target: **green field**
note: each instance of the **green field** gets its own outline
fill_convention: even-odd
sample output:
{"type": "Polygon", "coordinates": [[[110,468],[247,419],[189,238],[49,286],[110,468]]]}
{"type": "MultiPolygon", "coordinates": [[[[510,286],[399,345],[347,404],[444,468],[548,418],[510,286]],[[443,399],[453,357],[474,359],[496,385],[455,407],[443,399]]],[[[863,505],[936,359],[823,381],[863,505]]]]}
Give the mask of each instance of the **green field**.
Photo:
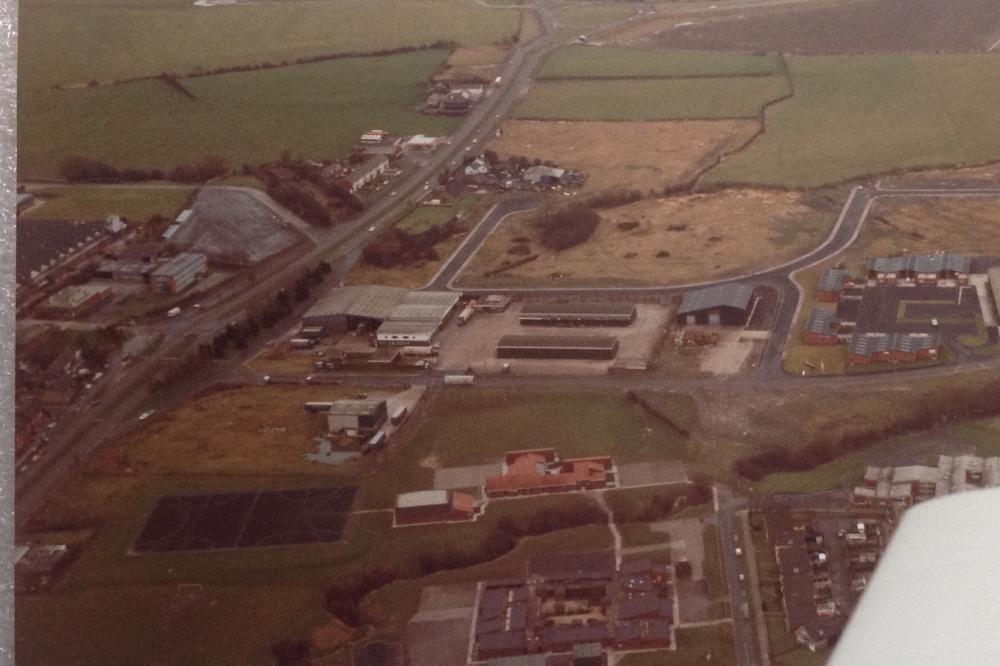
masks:
{"type": "Polygon", "coordinates": [[[52,189],[34,193],[46,202],[26,212],[22,217],[26,219],[82,219],[86,220],[101,219],[116,213],[129,220],[143,220],[155,215],[171,218],[177,213],[192,190],[185,188],[137,188],[78,186],[52,189]]]}
{"type": "Polygon", "coordinates": [[[578,4],[564,4],[556,10],[556,38],[560,40],[573,40],[579,35],[597,27],[623,20],[634,13],[634,9],[626,3],[601,4],[597,3],[582,3],[578,4]]]}
{"type": "Polygon", "coordinates": [[[643,413],[639,407],[628,402],[621,395],[583,392],[517,392],[472,388],[453,388],[444,390],[434,398],[419,426],[387,462],[379,474],[379,482],[365,485],[364,505],[371,508],[391,506],[395,493],[432,487],[435,466],[450,467],[481,464],[500,460],[505,452],[530,448],[554,447],[563,458],[605,454],[611,455],[617,463],[678,458],[685,453],[685,443],[677,433],[643,413]]]}
{"type": "Polygon", "coordinates": [[[646,49],[635,49],[611,47],[593,47],[572,45],[560,48],[547,59],[540,74],[540,78],[579,77],[583,78],[739,76],[781,74],[780,59],[776,56],[747,56],[727,54],[693,53],[677,53],[646,49]]]}
{"type": "Polygon", "coordinates": [[[515,117],[531,119],[607,120],[650,120],[743,118],[759,116],[764,105],[787,94],[787,80],[782,76],[754,77],[577,81],[546,81],[535,85],[515,110],[515,117]]]}
{"type": "Polygon", "coordinates": [[[745,150],[729,157],[706,176],[705,182],[716,184],[746,183],[798,187],[812,187],[904,168],[984,162],[1000,156],[1000,55],[975,54],[938,56],[838,57],[799,57],[789,59],[795,96],[768,109],[766,116],[767,131],[745,150]]]}
{"type": "Polygon", "coordinates": [[[458,213],[466,213],[475,207],[478,202],[478,197],[471,195],[460,199],[452,205],[430,206],[419,206],[414,208],[396,224],[397,228],[411,234],[418,234],[432,227],[445,224],[449,221],[458,213]]]}
{"type": "Polygon", "coordinates": [[[453,40],[469,45],[491,44],[516,34],[521,10],[487,7],[467,0],[338,0],[334,2],[269,2],[207,8],[194,7],[191,0],[98,0],[82,3],[71,0],[26,0],[19,5],[19,88],[32,91],[58,84],[116,80],[165,72],[185,73],[219,67],[294,60],[299,57],[430,44],[440,40],[453,40]]]}
{"type": "Polygon", "coordinates": [[[410,108],[422,96],[423,84],[447,57],[445,50],[433,50],[376,58],[354,58],[283,68],[189,79],[182,82],[196,99],[190,99],[157,80],[113,86],[19,94],[19,178],[56,176],[60,161],[70,154],[98,158],[120,166],[167,168],[211,154],[221,155],[235,165],[273,160],[284,150],[311,159],[342,157],[364,130],[377,126],[391,132],[439,135],[451,131],[457,119],[421,115],[410,108]]]}

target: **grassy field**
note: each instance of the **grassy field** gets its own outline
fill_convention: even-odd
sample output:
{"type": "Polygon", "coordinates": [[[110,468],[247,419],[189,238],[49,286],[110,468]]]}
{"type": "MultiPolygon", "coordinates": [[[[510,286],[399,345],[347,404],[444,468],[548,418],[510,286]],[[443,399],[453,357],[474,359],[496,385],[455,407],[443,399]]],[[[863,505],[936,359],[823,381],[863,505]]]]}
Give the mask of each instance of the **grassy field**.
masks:
{"type": "Polygon", "coordinates": [[[410,234],[418,234],[434,226],[446,224],[451,218],[460,213],[466,215],[475,208],[479,201],[478,196],[470,195],[457,200],[453,205],[433,206],[428,205],[415,207],[394,226],[410,234]]]}
{"type": "Polygon", "coordinates": [[[586,174],[586,180],[581,190],[583,194],[619,189],[636,189],[659,192],[688,182],[713,165],[718,157],[744,146],[760,130],[758,120],[668,121],[646,122],[509,120],[504,123],[502,135],[491,140],[489,147],[503,156],[517,155],[551,161],[586,174]]]}
{"type": "MultiPolygon", "coordinates": [[[[300,477],[209,478],[155,477],[125,496],[127,501],[105,507],[101,529],[53,592],[18,599],[18,663],[47,664],[148,663],[155,655],[173,663],[270,664],[269,645],[278,639],[302,637],[328,617],[323,609],[323,592],[332,581],[365,567],[386,566],[412,576],[421,555],[456,546],[474,548],[501,518],[527,515],[547,505],[570,506],[591,500],[580,497],[541,498],[531,502],[510,502],[497,506],[484,520],[447,527],[391,529],[388,513],[353,517],[344,543],[185,553],[168,553],[133,556],[124,554],[156,498],[167,493],[246,488],[293,487],[315,483],[300,477]],[[177,589],[179,584],[198,585],[193,591],[177,589]],[[49,640],[53,632],[62,639],[49,640]]],[[[595,525],[524,539],[513,551],[498,559],[475,567],[397,583],[391,587],[409,589],[408,599],[418,599],[420,585],[437,580],[471,580],[520,573],[531,554],[588,542],[597,548],[611,544],[607,526],[595,525]]],[[[405,620],[415,608],[394,602],[389,613],[377,613],[380,625],[405,620]]]]}
{"type": "Polygon", "coordinates": [[[42,204],[31,209],[21,216],[25,219],[102,219],[112,214],[117,214],[129,220],[143,220],[155,215],[171,218],[178,212],[191,190],[184,188],[113,188],[80,186],[53,189],[35,192],[36,196],[46,201],[42,204]]]}
{"type": "Polygon", "coordinates": [[[556,10],[556,38],[560,40],[573,40],[581,33],[585,33],[594,28],[610,23],[622,20],[634,13],[634,10],[625,3],[600,4],[581,3],[577,4],[563,4],[556,10]]]}
{"type": "Polygon", "coordinates": [[[601,211],[601,220],[590,241],[559,252],[546,249],[538,239],[538,231],[531,216],[511,216],[492,233],[460,276],[459,284],[514,286],[525,284],[533,286],[585,286],[619,284],[668,285],[738,275],[771,267],[818,246],[833,227],[841,200],[799,193],[748,189],[733,189],[719,192],[642,200],[633,204],[601,211]],[[511,247],[519,244],[522,237],[528,238],[531,251],[539,256],[537,260],[492,276],[485,274],[501,267],[511,247]]]}
{"type": "Polygon", "coordinates": [[[1000,122],[1000,55],[975,54],[940,56],[832,57],[797,57],[789,60],[795,95],[766,111],[767,132],[745,150],[729,158],[706,176],[706,182],[719,184],[752,183],[796,187],[813,187],[893,170],[923,166],[982,162],[1000,157],[1000,135],[994,130],[1000,122]]]}
{"type": "Polygon", "coordinates": [[[184,84],[196,99],[186,97],[159,81],[146,81],[116,86],[19,94],[18,168],[20,178],[55,176],[62,159],[73,154],[106,160],[118,166],[169,167],[213,154],[227,158],[235,166],[275,159],[284,149],[307,158],[341,158],[362,132],[374,125],[396,133],[447,134],[457,119],[420,115],[410,108],[422,94],[422,84],[447,56],[447,51],[435,50],[376,58],[355,58],[254,72],[237,73],[186,80],[184,84]]]}
{"type": "Polygon", "coordinates": [[[471,45],[491,44],[518,33],[521,12],[517,9],[491,8],[463,0],[344,0],[336,2],[280,2],[206,8],[195,7],[189,0],[100,0],[84,4],[70,0],[26,0],[19,7],[19,88],[32,91],[55,84],[111,80],[170,72],[184,73],[218,67],[293,60],[298,57],[429,44],[444,39],[471,45]]]}
{"type": "Polygon", "coordinates": [[[945,427],[935,433],[921,433],[896,437],[805,472],[771,474],[755,485],[755,491],[760,493],[781,492],[814,492],[838,488],[849,488],[859,482],[867,465],[885,466],[897,464],[936,464],[937,455],[973,452],[981,456],[1000,456],[1000,419],[988,419],[960,423],[945,427]]]}
{"type": "Polygon", "coordinates": [[[763,105],[787,94],[789,85],[783,76],[756,77],[629,80],[547,81],[536,84],[514,110],[515,117],[533,119],[602,120],[654,120],[747,118],[759,116],[763,105]]]}
{"type": "Polygon", "coordinates": [[[547,59],[540,73],[540,78],[558,78],[569,77],[592,78],[643,77],[684,77],[739,76],[780,74],[780,59],[776,56],[747,56],[724,54],[692,53],[676,53],[647,49],[577,46],[561,47],[547,59]]]}
{"type": "Polygon", "coordinates": [[[583,392],[508,392],[499,390],[460,388],[444,390],[434,397],[412,433],[393,451],[378,475],[380,482],[367,485],[363,501],[368,508],[390,506],[395,493],[432,487],[434,468],[479,464],[499,460],[506,451],[551,446],[563,457],[609,454],[619,463],[681,457],[685,451],[683,440],[671,429],[647,416],[636,406],[629,403],[621,395],[583,392]]]}

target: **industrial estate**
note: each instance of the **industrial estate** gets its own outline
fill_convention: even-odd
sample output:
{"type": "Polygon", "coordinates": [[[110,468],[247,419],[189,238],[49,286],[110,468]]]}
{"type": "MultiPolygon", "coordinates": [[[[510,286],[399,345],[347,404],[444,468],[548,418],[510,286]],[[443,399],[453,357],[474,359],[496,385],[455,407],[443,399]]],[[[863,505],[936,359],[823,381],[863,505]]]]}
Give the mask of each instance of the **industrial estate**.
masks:
{"type": "Polygon", "coordinates": [[[16,263],[16,657],[23,664],[254,664],[356,666],[814,665],[826,663],[907,510],[938,497],[1000,487],[1000,17],[992,0],[822,0],[699,2],[398,0],[265,3],[215,0],[79,4],[22,1],[16,263]],[[113,52],[104,44],[112,33],[126,40],[113,52]]]}

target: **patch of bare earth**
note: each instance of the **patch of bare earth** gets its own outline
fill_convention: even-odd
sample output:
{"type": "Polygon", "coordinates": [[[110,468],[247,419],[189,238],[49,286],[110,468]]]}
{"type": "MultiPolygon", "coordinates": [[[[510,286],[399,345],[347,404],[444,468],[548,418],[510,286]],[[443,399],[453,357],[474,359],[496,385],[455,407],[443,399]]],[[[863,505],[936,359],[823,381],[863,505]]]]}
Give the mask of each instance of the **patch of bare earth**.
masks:
{"type": "Polygon", "coordinates": [[[600,211],[601,221],[591,240],[559,253],[543,248],[531,219],[524,216],[510,218],[493,233],[471,262],[461,280],[462,285],[547,285],[628,284],[661,285],[678,284],[744,274],[778,265],[817,247],[826,237],[835,220],[837,211],[812,208],[806,193],[738,189],[712,193],[643,200],[627,206],[600,211]],[[485,277],[506,262],[520,258],[509,254],[509,248],[526,246],[539,257],[531,262],[485,277]]]}
{"type": "Polygon", "coordinates": [[[586,174],[587,178],[583,191],[588,193],[625,188],[662,192],[664,188],[689,182],[715,162],[719,156],[742,148],[758,132],[759,122],[751,120],[631,122],[510,120],[504,123],[501,136],[491,141],[489,147],[503,156],[517,155],[551,161],[586,174]]]}

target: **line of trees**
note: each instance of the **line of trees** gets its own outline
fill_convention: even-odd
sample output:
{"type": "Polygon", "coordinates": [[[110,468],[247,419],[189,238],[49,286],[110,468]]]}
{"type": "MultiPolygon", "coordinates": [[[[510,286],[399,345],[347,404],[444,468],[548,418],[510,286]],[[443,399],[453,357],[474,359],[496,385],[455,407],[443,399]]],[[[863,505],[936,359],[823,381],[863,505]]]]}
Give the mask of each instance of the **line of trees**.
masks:
{"type": "Polygon", "coordinates": [[[194,183],[205,182],[225,174],[229,171],[229,166],[223,157],[208,155],[193,164],[181,164],[168,171],[159,169],[119,168],[101,160],[79,156],[69,156],[60,163],[59,174],[68,182],[107,183],[137,182],[151,180],[168,180],[185,183],[194,183]]]}
{"type": "Polygon", "coordinates": [[[422,260],[436,261],[440,257],[433,246],[449,237],[464,230],[465,226],[457,216],[453,216],[448,222],[442,225],[435,225],[417,234],[413,234],[393,227],[386,230],[363,250],[362,257],[365,263],[382,268],[412,264],[422,260]]]}
{"type": "Polygon", "coordinates": [[[499,520],[496,525],[477,546],[471,549],[460,546],[447,546],[419,556],[405,571],[381,566],[372,566],[342,579],[327,590],[325,597],[327,610],[349,626],[359,627],[374,620],[366,615],[362,602],[368,594],[398,579],[426,576],[438,571],[468,567],[496,559],[513,550],[520,538],[545,534],[564,529],[592,524],[604,524],[608,518],[600,508],[589,502],[585,505],[577,503],[563,507],[546,508],[518,518],[505,517],[499,520]]]}
{"type": "Polygon", "coordinates": [[[770,473],[807,471],[855,451],[863,449],[890,437],[927,429],[952,420],[983,418],[1000,415],[1000,378],[980,384],[952,387],[945,391],[932,391],[914,396],[907,415],[885,424],[867,427],[863,429],[833,432],[828,429],[814,437],[803,445],[794,449],[781,445],[773,446],[735,460],[734,469],[739,475],[751,481],[759,481],[770,473]]]}

